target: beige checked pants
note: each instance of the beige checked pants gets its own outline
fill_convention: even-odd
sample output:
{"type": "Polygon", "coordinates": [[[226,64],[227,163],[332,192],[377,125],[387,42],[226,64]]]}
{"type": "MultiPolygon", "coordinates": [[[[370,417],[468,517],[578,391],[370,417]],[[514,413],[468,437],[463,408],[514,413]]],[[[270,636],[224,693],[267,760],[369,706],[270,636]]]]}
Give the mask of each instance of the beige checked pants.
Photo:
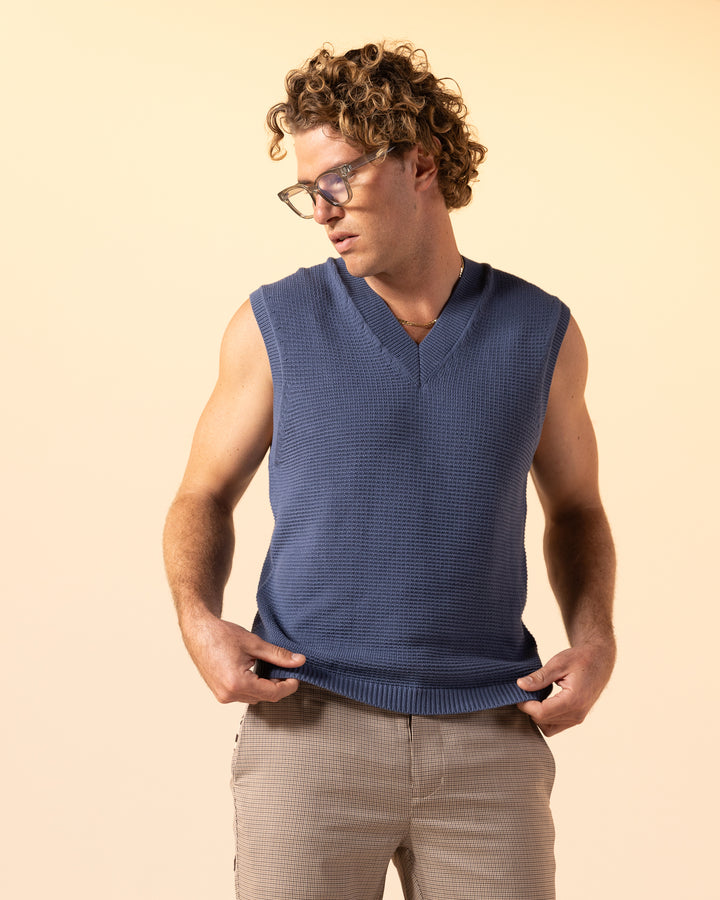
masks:
{"type": "Polygon", "coordinates": [[[549,807],[555,763],[542,735],[528,717],[513,706],[449,716],[410,716],[371,707],[302,682],[298,691],[278,703],[260,703],[247,709],[233,755],[233,787],[236,823],[236,900],[381,900],[389,860],[396,863],[406,900],[552,900],[554,896],[553,825],[549,807]]]}

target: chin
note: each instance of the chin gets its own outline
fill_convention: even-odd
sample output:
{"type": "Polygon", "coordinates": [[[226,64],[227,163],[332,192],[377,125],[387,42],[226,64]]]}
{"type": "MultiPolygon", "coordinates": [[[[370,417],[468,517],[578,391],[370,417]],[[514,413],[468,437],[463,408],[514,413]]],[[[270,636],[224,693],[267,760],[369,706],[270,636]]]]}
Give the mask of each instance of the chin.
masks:
{"type": "Polygon", "coordinates": [[[355,277],[364,277],[366,273],[364,267],[359,259],[353,258],[352,254],[348,254],[341,257],[345,263],[348,272],[355,277]]]}
{"type": "Polygon", "coordinates": [[[375,274],[377,267],[369,260],[351,252],[342,257],[349,273],[355,277],[361,277],[363,278],[370,277],[375,274]]]}

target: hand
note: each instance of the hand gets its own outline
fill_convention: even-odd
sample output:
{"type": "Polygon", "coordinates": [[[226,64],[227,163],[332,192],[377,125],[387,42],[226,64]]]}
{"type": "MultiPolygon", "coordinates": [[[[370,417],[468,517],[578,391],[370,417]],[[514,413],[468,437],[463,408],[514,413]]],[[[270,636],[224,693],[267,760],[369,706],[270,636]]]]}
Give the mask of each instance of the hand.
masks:
{"type": "Polygon", "coordinates": [[[550,659],[542,668],[519,679],[516,684],[524,690],[535,691],[556,683],[561,691],[542,701],[531,700],[517,704],[518,708],[530,716],[546,736],[551,736],[582,722],[608,682],[615,662],[615,645],[602,643],[579,645],[563,651],[550,659]]]}
{"type": "Polygon", "coordinates": [[[238,625],[211,615],[191,628],[183,628],[183,636],[188,650],[200,673],[220,703],[243,702],[253,705],[260,701],[276,702],[295,692],[300,685],[297,679],[269,679],[260,677],[251,670],[258,659],[284,667],[297,667],[305,663],[305,657],[269,643],[238,625]]]}

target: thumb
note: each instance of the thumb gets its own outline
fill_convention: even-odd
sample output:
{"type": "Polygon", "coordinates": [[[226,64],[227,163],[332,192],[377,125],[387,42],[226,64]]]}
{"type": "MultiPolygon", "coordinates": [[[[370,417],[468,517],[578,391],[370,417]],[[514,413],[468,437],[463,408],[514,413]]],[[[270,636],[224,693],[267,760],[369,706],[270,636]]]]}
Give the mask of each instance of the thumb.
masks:
{"type": "Polygon", "coordinates": [[[517,679],[517,685],[522,689],[529,692],[536,691],[545,687],[550,686],[554,683],[554,679],[553,674],[548,666],[544,666],[539,669],[527,675],[517,679]]]}
{"type": "Polygon", "coordinates": [[[253,636],[256,638],[248,649],[255,658],[283,667],[297,667],[303,665],[306,660],[305,656],[268,642],[257,636],[253,636]]]}

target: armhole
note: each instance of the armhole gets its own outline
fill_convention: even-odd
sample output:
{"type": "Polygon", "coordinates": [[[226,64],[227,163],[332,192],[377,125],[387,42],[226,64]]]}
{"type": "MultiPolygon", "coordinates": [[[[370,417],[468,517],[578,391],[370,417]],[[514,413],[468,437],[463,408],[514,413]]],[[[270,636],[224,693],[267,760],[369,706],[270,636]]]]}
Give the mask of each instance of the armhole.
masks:
{"type": "Polygon", "coordinates": [[[251,307],[265,344],[271,367],[274,387],[279,387],[276,383],[276,374],[279,375],[281,364],[280,354],[277,339],[265,301],[263,289],[261,288],[250,294],[251,307]]]}
{"type": "Polygon", "coordinates": [[[284,386],[282,356],[280,350],[280,344],[267,306],[265,292],[262,287],[250,294],[251,307],[262,336],[267,351],[270,364],[273,388],[273,435],[269,455],[270,470],[272,479],[272,470],[280,461],[280,448],[283,444],[282,436],[284,421],[283,413],[286,402],[286,393],[284,386]]]}
{"type": "Polygon", "coordinates": [[[559,309],[557,321],[548,348],[542,384],[542,391],[540,401],[540,411],[539,424],[541,430],[545,418],[551,385],[560,349],[568,327],[571,315],[569,307],[561,301],[556,299],[559,309]]]}

